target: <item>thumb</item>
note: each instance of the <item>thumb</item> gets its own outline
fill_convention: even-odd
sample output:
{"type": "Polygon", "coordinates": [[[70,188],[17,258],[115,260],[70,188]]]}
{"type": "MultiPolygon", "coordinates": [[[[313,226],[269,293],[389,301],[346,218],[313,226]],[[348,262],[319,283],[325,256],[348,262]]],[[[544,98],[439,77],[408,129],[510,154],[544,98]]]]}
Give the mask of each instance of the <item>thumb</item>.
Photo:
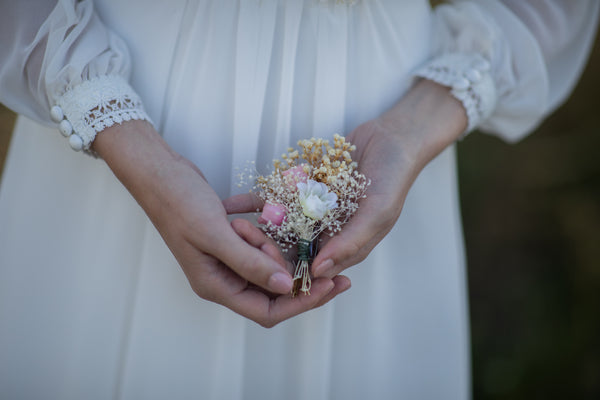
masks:
{"type": "Polygon", "coordinates": [[[248,221],[238,219],[233,221],[231,226],[219,233],[212,247],[211,255],[220,260],[239,275],[245,279],[271,292],[283,294],[290,293],[292,286],[292,278],[285,266],[285,261],[281,255],[276,255],[268,238],[248,221]]]}
{"type": "Polygon", "coordinates": [[[363,205],[346,225],[336,234],[332,237],[325,240],[325,244],[318,253],[313,262],[313,268],[312,272],[315,277],[331,277],[336,275],[345,269],[362,261],[390,229],[382,225],[388,225],[378,217],[379,213],[375,211],[371,211],[369,206],[366,201],[363,205]]]}

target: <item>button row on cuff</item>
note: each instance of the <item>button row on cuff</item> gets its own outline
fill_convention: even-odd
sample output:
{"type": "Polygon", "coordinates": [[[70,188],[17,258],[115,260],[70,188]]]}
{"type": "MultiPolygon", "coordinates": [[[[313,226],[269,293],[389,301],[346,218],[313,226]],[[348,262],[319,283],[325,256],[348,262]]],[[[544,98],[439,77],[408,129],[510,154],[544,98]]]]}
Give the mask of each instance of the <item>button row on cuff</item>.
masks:
{"type": "Polygon", "coordinates": [[[488,61],[483,59],[477,59],[472,62],[470,67],[465,69],[462,73],[458,75],[452,83],[452,89],[462,91],[469,89],[471,85],[479,83],[482,79],[482,73],[488,72],[490,69],[490,65],[488,61]]]}
{"type": "Polygon", "coordinates": [[[76,151],[82,151],[84,143],[82,138],[80,136],[73,132],[73,128],[71,123],[65,117],[62,108],[56,105],[51,108],[50,112],[50,116],[53,121],[59,124],[59,130],[63,136],[69,138],[69,144],[72,149],[76,151]]]}
{"type": "Polygon", "coordinates": [[[416,70],[414,74],[419,77],[428,79],[450,88],[450,94],[459,100],[464,107],[468,119],[468,123],[465,134],[473,130],[482,121],[489,117],[495,108],[496,98],[495,86],[491,72],[491,65],[489,61],[479,54],[447,53],[438,56],[416,70]]]}

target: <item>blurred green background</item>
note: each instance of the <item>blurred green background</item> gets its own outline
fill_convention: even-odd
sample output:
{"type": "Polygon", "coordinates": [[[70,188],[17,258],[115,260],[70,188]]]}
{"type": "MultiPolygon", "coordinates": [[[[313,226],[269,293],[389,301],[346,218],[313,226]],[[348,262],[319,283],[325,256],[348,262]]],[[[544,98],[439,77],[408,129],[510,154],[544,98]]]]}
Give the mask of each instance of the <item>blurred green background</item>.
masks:
{"type": "Polygon", "coordinates": [[[596,44],[583,76],[569,100],[531,135],[515,146],[482,134],[472,134],[458,145],[461,201],[468,261],[474,385],[474,399],[600,399],[600,100],[600,43],[596,39],[596,44]]]}
{"type": "MultiPolygon", "coordinates": [[[[600,87],[600,46],[597,42],[586,71],[569,101],[532,134],[518,145],[508,145],[493,137],[474,133],[458,144],[460,184],[468,261],[473,361],[473,390],[475,399],[600,399],[600,113],[598,95],[600,87]]],[[[7,149],[15,116],[0,105],[0,172],[7,149]]]]}

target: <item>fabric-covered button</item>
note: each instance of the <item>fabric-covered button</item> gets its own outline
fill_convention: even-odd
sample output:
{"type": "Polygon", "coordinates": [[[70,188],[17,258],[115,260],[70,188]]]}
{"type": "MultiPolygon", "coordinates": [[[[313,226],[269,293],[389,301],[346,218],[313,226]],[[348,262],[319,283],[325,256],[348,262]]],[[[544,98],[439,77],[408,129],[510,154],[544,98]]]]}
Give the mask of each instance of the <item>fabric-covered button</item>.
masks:
{"type": "Polygon", "coordinates": [[[481,74],[478,70],[474,69],[467,69],[464,74],[467,79],[472,83],[478,83],[481,79],[482,78],[481,74]]]}
{"type": "Polygon", "coordinates": [[[66,137],[69,137],[72,133],[73,131],[71,123],[67,120],[62,120],[59,125],[59,129],[62,135],[66,137]]]}
{"type": "Polygon", "coordinates": [[[79,136],[76,134],[74,134],[69,137],[69,144],[73,150],[77,151],[81,151],[83,147],[83,139],[79,136]]]}
{"type": "Polygon", "coordinates": [[[64,114],[61,107],[59,106],[53,106],[50,111],[50,116],[53,121],[57,123],[61,122],[64,118],[64,114]]]}
{"type": "Polygon", "coordinates": [[[465,78],[460,77],[455,80],[452,85],[453,89],[460,90],[466,90],[469,88],[470,84],[470,82],[465,78]]]}

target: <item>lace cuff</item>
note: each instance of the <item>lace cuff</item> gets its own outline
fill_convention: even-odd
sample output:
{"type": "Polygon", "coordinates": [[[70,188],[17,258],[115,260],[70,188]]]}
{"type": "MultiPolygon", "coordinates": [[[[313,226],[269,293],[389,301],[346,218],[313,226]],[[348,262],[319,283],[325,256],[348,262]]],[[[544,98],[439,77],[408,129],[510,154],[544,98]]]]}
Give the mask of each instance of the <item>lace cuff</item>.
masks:
{"type": "Polygon", "coordinates": [[[468,126],[463,136],[475,129],[481,122],[491,115],[495,107],[497,98],[495,85],[490,72],[490,63],[480,55],[470,54],[451,53],[442,55],[430,61],[415,72],[416,76],[422,77],[451,88],[451,94],[463,104],[468,118],[468,126]]]}
{"type": "Polygon", "coordinates": [[[90,152],[90,146],[95,138],[96,134],[116,123],[120,124],[124,121],[135,120],[146,120],[151,122],[143,107],[141,100],[124,78],[118,75],[107,75],[97,77],[82,83],[68,90],[58,98],[57,103],[51,110],[50,115],[53,121],[59,123],[59,129],[64,136],[69,138],[69,144],[76,151],[84,150],[90,152]]]}

